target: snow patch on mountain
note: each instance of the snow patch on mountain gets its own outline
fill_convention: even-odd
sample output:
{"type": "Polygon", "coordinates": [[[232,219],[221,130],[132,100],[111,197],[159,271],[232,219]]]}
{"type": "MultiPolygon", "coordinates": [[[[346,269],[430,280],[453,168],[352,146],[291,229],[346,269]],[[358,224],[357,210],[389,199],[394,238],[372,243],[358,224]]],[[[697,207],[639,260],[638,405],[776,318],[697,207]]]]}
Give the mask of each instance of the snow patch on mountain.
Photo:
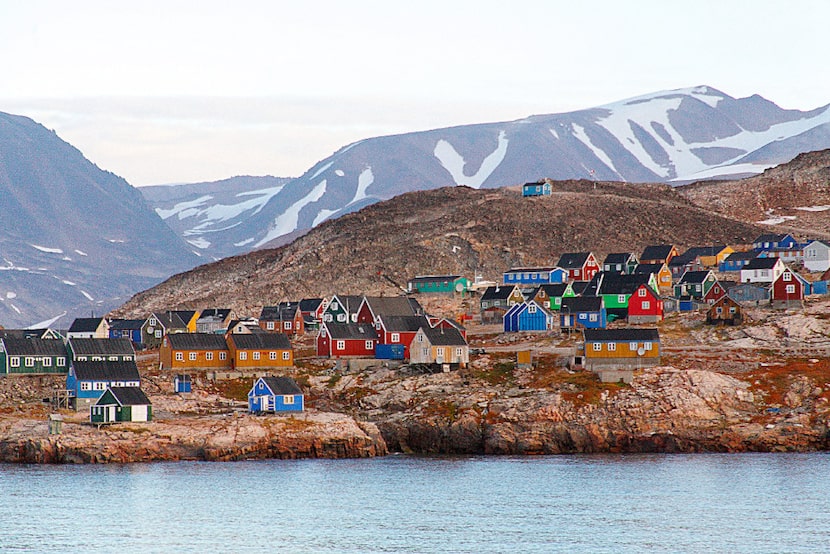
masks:
{"type": "Polygon", "coordinates": [[[506,137],[506,131],[500,131],[498,138],[498,147],[484,159],[479,169],[475,174],[468,176],[464,173],[466,162],[463,158],[449,142],[443,139],[438,140],[434,149],[434,154],[441,164],[450,174],[456,185],[467,186],[478,189],[501,163],[505,158],[509,141],[506,137]]]}
{"type": "MultiPolygon", "coordinates": [[[[584,128],[575,124],[573,126],[574,134],[578,140],[579,140],[588,147],[589,147],[597,158],[617,175],[620,175],[615,166],[611,158],[600,148],[595,145],[588,136],[584,128]]],[[[626,181],[624,178],[620,177],[622,181],[626,181]]]]}
{"type": "Polygon", "coordinates": [[[321,209],[315,217],[312,223],[312,227],[315,227],[333,215],[339,212],[340,210],[321,209]]]}
{"type": "Polygon", "coordinates": [[[210,248],[211,242],[202,237],[192,239],[186,239],[186,242],[197,248],[201,249],[205,249],[210,248]]]}
{"type": "Polygon", "coordinates": [[[324,179],[310,191],[307,195],[290,206],[279,216],[274,220],[274,224],[265,235],[255,246],[260,246],[283,235],[290,233],[297,229],[299,220],[299,213],[305,206],[320,199],[325,194],[327,181],[324,179]]]}
{"type": "Polygon", "coordinates": [[[52,248],[31,244],[32,247],[42,252],[49,253],[59,254],[63,254],[63,250],[59,248],[52,248]]]}
{"type": "Polygon", "coordinates": [[[371,167],[368,167],[362,171],[358,179],[358,185],[355,196],[349,204],[353,204],[363,199],[368,198],[366,191],[370,185],[374,182],[374,176],[371,167]]]}

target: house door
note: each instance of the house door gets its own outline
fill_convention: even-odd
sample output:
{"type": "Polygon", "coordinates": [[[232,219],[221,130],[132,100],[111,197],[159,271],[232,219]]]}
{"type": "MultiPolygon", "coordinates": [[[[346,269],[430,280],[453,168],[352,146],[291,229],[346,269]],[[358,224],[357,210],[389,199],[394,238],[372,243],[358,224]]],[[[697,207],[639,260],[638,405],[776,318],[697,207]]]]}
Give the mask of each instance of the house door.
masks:
{"type": "Polygon", "coordinates": [[[116,421],[116,406],[112,405],[113,406],[104,406],[104,422],[111,422],[116,421]]]}
{"type": "Polygon", "coordinates": [[[268,397],[264,397],[264,404],[269,412],[271,412],[275,411],[275,397],[273,396],[266,396],[268,397]]]}
{"type": "Polygon", "coordinates": [[[147,421],[147,417],[148,411],[146,405],[139,405],[137,406],[132,406],[132,421],[147,421]]]}

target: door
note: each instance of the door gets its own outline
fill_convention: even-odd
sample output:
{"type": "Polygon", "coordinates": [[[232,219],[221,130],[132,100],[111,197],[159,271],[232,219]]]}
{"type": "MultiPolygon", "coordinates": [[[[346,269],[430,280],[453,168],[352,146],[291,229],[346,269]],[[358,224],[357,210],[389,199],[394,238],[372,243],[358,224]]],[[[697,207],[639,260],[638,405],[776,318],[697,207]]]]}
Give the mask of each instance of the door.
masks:
{"type": "Polygon", "coordinates": [[[116,421],[116,408],[115,404],[110,406],[105,406],[104,413],[104,422],[111,422],[116,421]]]}
{"type": "Polygon", "coordinates": [[[146,405],[137,405],[132,407],[132,421],[147,421],[148,410],[146,405]]]}

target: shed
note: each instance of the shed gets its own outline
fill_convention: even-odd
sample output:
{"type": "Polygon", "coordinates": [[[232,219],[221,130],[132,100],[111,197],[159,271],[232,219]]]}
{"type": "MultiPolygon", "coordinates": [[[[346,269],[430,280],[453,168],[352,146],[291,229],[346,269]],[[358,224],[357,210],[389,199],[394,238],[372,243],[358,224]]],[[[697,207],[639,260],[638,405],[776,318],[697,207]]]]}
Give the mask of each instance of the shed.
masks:
{"type": "Polygon", "coordinates": [[[174,378],[174,391],[177,393],[188,393],[192,392],[192,380],[190,374],[177,374],[174,378]]]}
{"type": "Polygon", "coordinates": [[[152,405],[145,393],[138,387],[109,387],[94,405],[90,406],[90,422],[98,424],[120,422],[140,422],[152,420],[152,405]]]}
{"type": "Polygon", "coordinates": [[[297,383],[289,377],[282,376],[278,377],[270,376],[257,378],[248,394],[248,401],[249,413],[301,412],[304,410],[304,395],[297,383]]]}

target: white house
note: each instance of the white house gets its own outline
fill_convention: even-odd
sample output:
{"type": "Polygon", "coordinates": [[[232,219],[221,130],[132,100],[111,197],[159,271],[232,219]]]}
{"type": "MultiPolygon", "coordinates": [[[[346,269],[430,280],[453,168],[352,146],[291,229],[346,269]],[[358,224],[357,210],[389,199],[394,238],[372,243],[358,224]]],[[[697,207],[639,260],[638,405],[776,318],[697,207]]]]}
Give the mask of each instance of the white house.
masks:
{"type": "Polygon", "coordinates": [[[803,259],[804,267],[811,272],[823,272],[830,269],[830,243],[819,240],[814,240],[807,245],[804,249],[804,257],[803,259]]]}
{"type": "Polygon", "coordinates": [[[773,283],[782,274],[786,267],[783,261],[779,258],[761,258],[760,257],[752,260],[740,270],[740,279],[742,283],[773,283]]]}

